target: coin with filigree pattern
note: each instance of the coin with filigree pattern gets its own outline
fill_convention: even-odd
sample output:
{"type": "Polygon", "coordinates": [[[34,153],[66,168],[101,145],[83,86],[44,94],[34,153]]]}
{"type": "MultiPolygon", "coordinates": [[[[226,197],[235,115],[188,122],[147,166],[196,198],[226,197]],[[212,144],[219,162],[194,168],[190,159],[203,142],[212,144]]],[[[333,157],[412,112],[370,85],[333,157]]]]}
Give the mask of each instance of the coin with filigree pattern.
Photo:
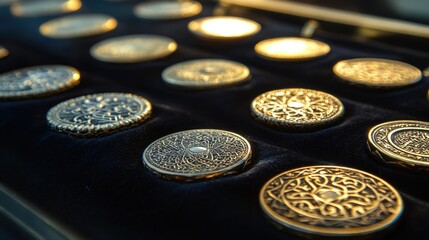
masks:
{"type": "Polygon", "coordinates": [[[283,128],[290,130],[313,130],[321,127],[325,127],[334,123],[341,118],[344,112],[344,107],[340,100],[329,94],[319,91],[307,89],[295,88],[289,88],[270,91],[262,94],[255,98],[251,105],[252,115],[258,120],[266,124],[283,128]]]}
{"type": "Polygon", "coordinates": [[[357,58],[355,59],[350,59],[341,61],[334,65],[333,70],[336,75],[341,79],[353,84],[377,88],[387,88],[404,87],[416,83],[422,79],[422,72],[417,68],[409,64],[403,62],[385,59],[369,58],[357,58]]]}
{"type": "Polygon", "coordinates": [[[80,9],[82,4],[80,0],[39,0],[37,1],[19,1],[13,4],[10,9],[12,14],[19,17],[36,17],[50,15],[65,13],[76,11],[80,9]]]}
{"type": "Polygon", "coordinates": [[[356,169],[337,166],[309,166],[286,171],[270,179],[261,189],[259,198],[262,209],[269,218],[281,226],[303,233],[330,236],[353,236],[374,233],[389,227],[400,217],[403,210],[403,202],[399,193],[387,182],[371,174],[356,169]]]}
{"type": "Polygon", "coordinates": [[[198,129],[174,133],[163,137],[153,142],[146,148],[143,154],[143,163],[150,171],[163,178],[171,180],[189,181],[198,180],[203,180],[215,177],[238,173],[250,162],[251,152],[251,148],[249,143],[246,139],[239,135],[231,132],[213,129],[198,129]]]}
{"type": "Polygon", "coordinates": [[[117,93],[102,93],[97,94],[82,96],[62,102],[51,108],[47,114],[47,121],[50,127],[56,131],[76,136],[87,137],[91,137],[109,134],[115,132],[136,126],[140,124],[150,117],[152,108],[150,102],[144,98],[133,94],[117,93]]]}
{"type": "Polygon", "coordinates": [[[158,20],[171,19],[175,19],[186,18],[194,16],[198,14],[202,11],[202,5],[195,1],[151,1],[149,2],[144,2],[139,4],[134,7],[134,14],[138,17],[146,19],[154,19],[158,20]]]}
{"type": "Polygon", "coordinates": [[[190,88],[210,88],[238,84],[250,79],[250,70],[244,65],[233,61],[218,59],[198,59],[184,62],[173,65],[164,70],[162,74],[163,80],[167,83],[176,86],[190,88]]]}
{"type": "Polygon", "coordinates": [[[49,95],[67,90],[79,84],[80,80],[80,75],[78,71],[72,67],[60,65],[46,65],[42,66],[38,66],[20,69],[5,73],[0,75],[0,99],[15,99],[36,97],[49,95]]]}

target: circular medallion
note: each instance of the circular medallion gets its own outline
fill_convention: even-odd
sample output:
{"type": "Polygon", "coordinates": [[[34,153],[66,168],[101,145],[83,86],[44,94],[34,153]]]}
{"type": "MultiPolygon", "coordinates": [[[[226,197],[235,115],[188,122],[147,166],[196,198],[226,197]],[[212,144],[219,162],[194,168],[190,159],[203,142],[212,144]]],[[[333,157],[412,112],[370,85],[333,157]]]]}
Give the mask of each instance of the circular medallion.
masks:
{"type": "Polygon", "coordinates": [[[76,11],[80,9],[82,4],[80,0],[40,0],[36,1],[21,1],[14,3],[11,7],[11,12],[14,16],[23,17],[36,17],[48,15],[58,14],[76,11]]]}
{"type": "Polygon", "coordinates": [[[269,125],[272,125],[292,130],[311,130],[320,127],[324,127],[333,123],[341,118],[344,112],[344,107],[340,100],[329,94],[314,90],[295,88],[291,88],[289,89],[282,89],[270,91],[262,94],[255,98],[251,105],[251,110],[254,117],[258,120],[269,125]]]}
{"type": "Polygon", "coordinates": [[[166,179],[186,181],[201,180],[240,172],[250,161],[251,153],[251,148],[249,143],[246,139],[239,135],[228,131],[209,129],[198,129],[174,133],[163,137],[150,144],[145,150],[143,154],[143,162],[150,171],[161,177],[166,179]]]}
{"type": "Polygon", "coordinates": [[[197,60],[193,60],[180,63],[170,66],[163,71],[162,76],[165,82],[177,86],[189,88],[210,88],[223,86],[237,84],[249,80],[250,76],[250,70],[245,65],[232,61],[217,59],[201,59],[197,60]]]}
{"type": "Polygon", "coordinates": [[[328,236],[351,236],[367,234],[379,231],[388,227],[400,217],[403,209],[403,203],[399,194],[393,187],[383,180],[366,172],[350,168],[335,166],[309,166],[286,171],[270,179],[261,190],[259,198],[262,209],[268,217],[280,225],[300,232],[328,236]]]}
{"type": "Polygon", "coordinates": [[[136,95],[121,93],[102,93],[97,94],[82,96],[62,102],[51,108],[47,114],[47,121],[51,128],[57,131],[76,136],[87,137],[91,137],[108,134],[135,126],[146,120],[151,114],[151,103],[142,97],[136,95]]]}
{"type": "Polygon", "coordinates": [[[0,45],[0,59],[1,59],[9,55],[9,51],[5,48],[0,45]]]}
{"type": "Polygon", "coordinates": [[[132,63],[157,59],[165,57],[176,51],[177,47],[177,43],[171,38],[155,35],[128,35],[126,36],[116,37],[102,41],[96,44],[91,48],[90,52],[93,57],[101,61],[117,63],[132,63]]]}
{"type": "Polygon", "coordinates": [[[158,20],[169,19],[177,19],[186,18],[194,16],[198,14],[202,11],[202,5],[195,1],[153,1],[141,3],[135,6],[134,10],[134,14],[138,17],[148,19],[154,19],[158,20]]]}
{"type": "Polygon", "coordinates": [[[264,40],[255,45],[255,51],[260,57],[265,58],[271,60],[283,60],[292,61],[307,60],[312,59],[326,55],[330,52],[330,47],[325,43],[316,40],[304,38],[290,37],[286,37],[282,38],[276,38],[264,40]]]}
{"type": "Polygon", "coordinates": [[[386,122],[373,127],[369,132],[368,137],[368,145],[372,153],[387,163],[399,166],[416,169],[424,169],[429,170],[429,123],[425,122],[406,120],[386,122]]]}
{"type": "Polygon", "coordinates": [[[422,77],[421,71],[417,68],[409,64],[393,60],[369,58],[357,58],[355,59],[344,60],[337,63],[333,68],[334,73],[340,78],[348,82],[355,84],[378,88],[386,88],[401,87],[413,84],[419,81],[422,77]]]}
{"type": "Polygon", "coordinates": [[[0,99],[14,99],[35,97],[49,95],[69,89],[79,84],[80,80],[80,75],[78,71],[72,67],[59,65],[47,65],[43,66],[38,66],[20,69],[5,73],[0,75],[0,99]]]}
{"type": "Polygon", "coordinates": [[[63,38],[72,38],[90,36],[108,32],[116,28],[118,22],[113,18],[107,15],[99,14],[75,14],[77,15],[72,15],[58,18],[48,21],[42,24],[39,29],[41,34],[47,37],[60,39],[63,38]]]}

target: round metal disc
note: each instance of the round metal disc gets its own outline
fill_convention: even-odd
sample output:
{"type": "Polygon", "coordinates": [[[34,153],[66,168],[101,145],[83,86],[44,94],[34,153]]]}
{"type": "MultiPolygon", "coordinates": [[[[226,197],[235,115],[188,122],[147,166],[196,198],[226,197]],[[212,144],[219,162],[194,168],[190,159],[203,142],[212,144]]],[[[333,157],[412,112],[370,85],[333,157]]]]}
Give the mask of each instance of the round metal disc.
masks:
{"type": "Polygon", "coordinates": [[[11,12],[14,16],[23,17],[36,17],[50,15],[65,13],[76,11],[80,9],[82,4],[80,0],[39,0],[35,1],[20,1],[12,4],[11,8],[11,12]]]}
{"type": "Polygon", "coordinates": [[[2,46],[0,46],[0,59],[1,59],[9,55],[9,51],[5,48],[2,46]]]}
{"type": "Polygon", "coordinates": [[[173,180],[189,181],[206,179],[239,172],[249,163],[251,155],[251,148],[249,143],[246,139],[239,135],[228,131],[209,129],[198,129],[174,133],[163,137],[155,141],[146,148],[143,154],[143,163],[150,171],[163,178],[173,180]]]}
{"type": "Polygon", "coordinates": [[[306,38],[290,37],[285,37],[283,38],[275,38],[264,40],[255,45],[255,51],[260,57],[265,58],[269,60],[279,60],[294,61],[307,60],[317,58],[325,55],[330,52],[330,47],[325,43],[315,40],[306,38]]]}
{"type": "Polygon", "coordinates": [[[336,166],[308,166],[287,171],[275,176],[266,183],[261,190],[259,198],[262,209],[269,218],[282,226],[299,232],[317,235],[344,237],[368,234],[382,230],[392,225],[400,216],[403,210],[403,203],[400,195],[392,186],[383,180],[371,174],[355,169],[336,166]]]}
{"type": "Polygon", "coordinates": [[[250,78],[250,70],[244,65],[233,61],[218,59],[200,59],[183,62],[173,65],[165,69],[162,74],[164,81],[170,84],[177,86],[189,88],[210,88],[236,84],[246,81],[250,78]]]}
{"type": "Polygon", "coordinates": [[[174,40],[167,37],[156,35],[145,35],[130,35],[112,38],[100,42],[91,47],[90,52],[94,58],[104,62],[123,63],[132,63],[157,59],[165,57],[175,52],[177,48],[177,44],[174,40]]]}
{"type": "Polygon", "coordinates": [[[78,71],[72,67],[59,65],[47,65],[43,66],[38,66],[20,69],[5,73],[0,75],[0,99],[14,99],[36,97],[48,95],[67,90],[79,84],[80,80],[80,75],[78,71]]]}
{"type": "Polygon", "coordinates": [[[193,1],[173,1],[154,1],[141,3],[135,6],[134,10],[134,14],[138,17],[148,19],[154,19],[158,20],[169,19],[177,19],[186,18],[194,16],[198,14],[202,11],[202,6],[199,2],[193,1]]]}
{"type": "Polygon", "coordinates": [[[85,137],[91,137],[108,134],[132,127],[136,126],[146,120],[151,114],[152,107],[149,101],[142,97],[133,94],[117,93],[102,93],[97,94],[82,96],[62,102],[51,108],[47,114],[47,121],[50,127],[57,131],[71,135],[85,137]]]}
{"type": "Polygon", "coordinates": [[[333,70],[338,77],[350,83],[367,86],[367,87],[384,88],[388,88],[401,87],[413,84],[419,81],[422,77],[421,71],[417,68],[409,64],[402,62],[392,60],[371,58],[357,58],[355,59],[343,60],[334,65],[333,70]]]}
{"type": "Polygon", "coordinates": [[[424,169],[429,170],[429,122],[425,122],[408,120],[402,120],[398,121],[392,121],[383,123],[376,126],[371,129],[368,134],[368,144],[371,151],[378,157],[385,162],[393,165],[405,167],[413,169],[424,169]]]}
{"type": "Polygon", "coordinates": [[[60,39],[63,38],[72,38],[90,36],[104,33],[112,30],[116,28],[117,22],[114,18],[107,15],[101,14],[78,14],[57,18],[44,23],[40,26],[39,30],[41,34],[47,37],[60,39]]]}
{"type": "Polygon", "coordinates": [[[329,94],[319,91],[307,89],[293,88],[288,89],[282,89],[270,91],[262,94],[255,98],[251,105],[251,110],[254,117],[258,120],[266,124],[280,127],[292,130],[312,130],[316,128],[328,126],[341,118],[344,112],[344,107],[340,100],[329,94]]]}

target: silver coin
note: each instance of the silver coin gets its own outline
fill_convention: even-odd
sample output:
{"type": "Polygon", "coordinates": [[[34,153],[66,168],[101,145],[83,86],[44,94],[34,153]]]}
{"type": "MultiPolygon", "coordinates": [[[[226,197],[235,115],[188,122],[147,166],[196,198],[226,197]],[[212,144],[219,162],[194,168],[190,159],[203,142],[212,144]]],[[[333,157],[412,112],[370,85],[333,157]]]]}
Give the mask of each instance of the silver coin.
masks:
{"type": "Polygon", "coordinates": [[[138,17],[148,19],[177,19],[190,17],[194,16],[198,14],[202,11],[202,5],[195,1],[152,1],[148,2],[141,3],[135,6],[134,10],[134,14],[138,17]]]}
{"type": "Polygon", "coordinates": [[[209,129],[197,129],[174,133],[163,137],[155,141],[146,148],[143,154],[143,163],[150,171],[161,177],[166,179],[187,181],[207,179],[215,177],[239,172],[250,162],[251,152],[251,148],[249,142],[241,136],[231,132],[221,130],[209,129]]]}
{"type": "Polygon", "coordinates": [[[80,0],[39,0],[35,1],[21,1],[14,3],[11,7],[11,12],[14,16],[23,17],[36,17],[41,16],[58,14],[76,11],[80,9],[82,4],[80,0]]]}

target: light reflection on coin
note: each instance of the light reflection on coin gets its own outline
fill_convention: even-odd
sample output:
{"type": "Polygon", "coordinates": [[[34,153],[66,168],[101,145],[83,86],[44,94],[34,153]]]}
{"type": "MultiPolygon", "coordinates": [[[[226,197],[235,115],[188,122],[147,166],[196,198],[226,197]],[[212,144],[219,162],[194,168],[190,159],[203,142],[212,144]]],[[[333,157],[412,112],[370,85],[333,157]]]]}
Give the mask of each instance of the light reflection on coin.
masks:
{"type": "Polygon", "coordinates": [[[190,88],[210,88],[231,85],[240,83],[246,81],[250,78],[250,70],[244,65],[233,61],[218,59],[200,59],[196,60],[191,60],[176,64],[169,67],[163,71],[162,76],[165,82],[176,86],[190,88]]]}
{"type": "Polygon", "coordinates": [[[42,35],[52,38],[72,38],[89,36],[103,33],[108,32],[116,28],[118,22],[113,18],[107,15],[101,14],[75,14],[77,15],[72,15],[58,18],[48,21],[42,24],[39,29],[42,35]]]}
{"type": "Polygon", "coordinates": [[[93,57],[101,61],[119,63],[130,63],[153,60],[165,57],[176,51],[177,47],[177,43],[172,39],[167,37],[156,35],[128,35],[109,39],[108,39],[98,43],[91,48],[90,52],[93,57]]]}
{"type": "Polygon", "coordinates": [[[141,3],[135,6],[134,10],[134,14],[138,17],[148,19],[177,19],[190,17],[194,16],[198,14],[202,11],[202,5],[195,1],[173,1],[154,1],[141,3]]]}
{"type": "Polygon", "coordinates": [[[11,7],[11,12],[14,16],[23,17],[33,17],[49,15],[58,14],[76,11],[80,9],[82,4],[80,0],[39,0],[35,1],[21,1],[14,3],[11,7]]]}
{"type": "Polygon", "coordinates": [[[49,95],[69,89],[79,84],[80,80],[80,75],[78,71],[72,67],[59,65],[47,65],[43,66],[38,66],[20,69],[5,73],[0,75],[0,99],[14,99],[34,97],[49,95]]]}
{"type": "Polygon", "coordinates": [[[1,59],[9,55],[9,51],[5,48],[1,46],[0,47],[0,59],[1,59]]]}
{"type": "Polygon", "coordinates": [[[115,132],[136,126],[150,117],[152,109],[150,102],[144,98],[133,94],[117,93],[103,93],[83,96],[68,100],[58,104],[50,109],[46,117],[50,127],[57,131],[71,135],[83,137],[92,137],[109,134],[115,132]]]}
{"type": "Polygon", "coordinates": [[[150,144],[145,150],[143,154],[143,163],[150,171],[163,178],[173,180],[189,181],[206,179],[240,172],[250,162],[251,152],[251,148],[249,143],[246,139],[239,135],[231,132],[221,130],[209,129],[197,129],[174,133],[163,137],[150,144]]]}
{"type": "Polygon", "coordinates": [[[284,227],[300,232],[317,235],[334,236],[354,236],[368,234],[382,230],[392,225],[400,217],[403,210],[403,202],[399,193],[387,182],[371,174],[356,169],[336,166],[309,166],[286,171],[272,178],[262,187],[259,198],[260,204],[264,212],[270,219],[284,227]]]}
{"type": "Polygon", "coordinates": [[[401,87],[413,84],[419,81],[422,77],[421,71],[417,68],[409,64],[403,62],[385,59],[367,58],[358,58],[354,59],[344,60],[337,63],[333,68],[334,73],[340,78],[350,83],[362,85],[370,87],[383,88],[401,87]]]}
{"type": "Polygon", "coordinates": [[[264,58],[271,60],[285,60],[292,61],[307,60],[312,59],[326,55],[330,52],[330,47],[325,43],[316,40],[304,38],[290,37],[286,37],[282,38],[277,38],[267,39],[260,42],[255,46],[255,50],[258,55],[264,58]]]}

